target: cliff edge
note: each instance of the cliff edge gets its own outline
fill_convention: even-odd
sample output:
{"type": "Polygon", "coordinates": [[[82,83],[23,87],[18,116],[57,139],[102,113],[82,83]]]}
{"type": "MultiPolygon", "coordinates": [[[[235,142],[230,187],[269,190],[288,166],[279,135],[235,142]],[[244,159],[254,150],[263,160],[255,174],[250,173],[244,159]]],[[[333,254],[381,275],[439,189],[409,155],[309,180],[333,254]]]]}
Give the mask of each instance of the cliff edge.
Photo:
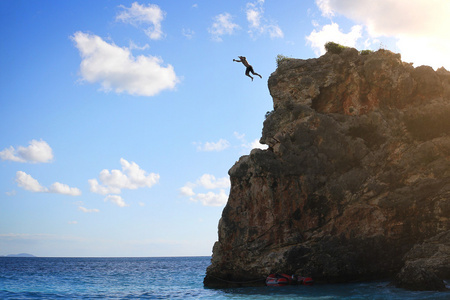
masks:
{"type": "Polygon", "coordinates": [[[283,59],[267,83],[274,102],[274,110],[266,115],[260,142],[269,146],[268,150],[253,150],[250,155],[241,157],[229,171],[231,186],[228,202],[223,211],[218,230],[219,239],[214,245],[212,260],[204,280],[205,286],[218,287],[258,283],[270,273],[279,272],[313,277],[316,282],[343,282],[362,280],[394,278],[398,286],[414,289],[445,289],[444,279],[450,278],[450,73],[442,68],[436,71],[426,66],[416,67],[401,61],[400,55],[383,49],[363,56],[355,49],[349,48],[338,54],[328,53],[316,59],[283,59]]]}

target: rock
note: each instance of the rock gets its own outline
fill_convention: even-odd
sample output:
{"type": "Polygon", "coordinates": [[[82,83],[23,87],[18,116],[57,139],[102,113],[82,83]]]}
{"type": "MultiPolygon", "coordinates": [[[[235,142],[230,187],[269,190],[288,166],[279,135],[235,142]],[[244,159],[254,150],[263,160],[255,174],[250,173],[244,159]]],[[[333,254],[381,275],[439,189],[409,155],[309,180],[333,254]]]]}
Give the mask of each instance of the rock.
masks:
{"type": "Polygon", "coordinates": [[[434,273],[428,269],[424,267],[417,265],[407,264],[399,273],[396,278],[396,286],[402,288],[413,290],[435,290],[442,291],[446,290],[444,282],[434,273]]]}
{"type": "MultiPolygon", "coordinates": [[[[404,255],[415,246],[450,229],[450,73],[443,69],[436,72],[428,67],[415,68],[410,64],[401,61],[400,55],[384,50],[361,56],[352,48],[338,55],[328,53],[316,59],[288,59],[281,61],[278,68],[269,78],[268,84],[274,103],[274,110],[266,115],[260,142],[269,146],[269,150],[253,150],[249,155],[241,157],[229,171],[231,186],[228,202],[223,211],[218,230],[219,238],[214,247],[212,260],[204,282],[206,286],[223,286],[257,280],[276,272],[312,276],[316,282],[346,282],[356,280],[393,278],[405,265],[404,255]]],[[[424,280],[434,274],[440,279],[450,279],[448,273],[424,269],[424,280]]]]}
{"type": "Polygon", "coordinates": [[[395,279],[396,286],[413,290],[446,290],[445,285],[442,278],[450,278],[450,231],[443,232],[432,238],[427,240],[421,244],[416,245],[404,256],[405,265],[397,275],[395,279]]]}

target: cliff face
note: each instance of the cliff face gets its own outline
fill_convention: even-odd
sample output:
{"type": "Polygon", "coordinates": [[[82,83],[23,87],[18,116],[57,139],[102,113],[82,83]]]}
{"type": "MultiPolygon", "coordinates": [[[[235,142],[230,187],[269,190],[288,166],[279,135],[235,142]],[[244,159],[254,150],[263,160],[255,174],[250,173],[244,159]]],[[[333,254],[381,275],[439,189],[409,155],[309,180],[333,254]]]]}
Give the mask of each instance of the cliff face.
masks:
{"type": "MultiPolygon", "coordinates": [[[[441,242],[439,271],[431,261],[425,271],[435,276],[437,281],[450,277],[450,129],[450,73],[443,69],[437,71],[425,66],[415,68],[401,61],[400,55],[384,50],[361,56],[356,49],[347,49],[338,55],[329,53],[317,59],[288,59],[281,61],[276,71],[270,76],[268,84],[274,103],[274,110],[267,114],[260,142],[269,145],[269,150],[253,150],[250,155],[241,157],[229,172],[231,183],[230,196],[219,223],[219,239],[214,246],[212,261],[204,281],[206,286],[222,286],[235,282],[244,282],[262,278],[273,272],[312,276],[316,281],[339,282],[358,280],[388,278],[397,275],[398,284],[408,288],[408,276],[425,265],[408,261],[413,258],[417,260],[417,248],[433,238],[441,242]],[[448,239],[444,241],[434,236],[446,235],[448,239]]],[[[421,260],[433,259],[422,253],[421,260]]]]}

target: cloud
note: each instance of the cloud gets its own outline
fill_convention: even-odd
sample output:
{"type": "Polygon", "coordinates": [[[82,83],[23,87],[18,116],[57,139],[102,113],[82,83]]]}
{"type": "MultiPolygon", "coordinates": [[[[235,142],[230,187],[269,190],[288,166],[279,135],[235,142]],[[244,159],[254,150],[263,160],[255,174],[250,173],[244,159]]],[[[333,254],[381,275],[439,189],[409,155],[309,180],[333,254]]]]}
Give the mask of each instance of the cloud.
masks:
{"type": "Polygon", "coordinates": [[[308,37],[306,37],[307,40],[311,45],[316,55],[322,55],[326,53],[325,46],[324,48],[325,43],[332,41],[347,46],[351,47],[355,47],[358,39],[362,37],[362,26],[358,25],[352,26],[350,33],[343,33],[339,27],[338,23],[333,23],[324,26],[317,32],[315,28],[308,37]]]}
{"type": "Polygon", "coordinates": [[[78,209],[83,212],[86,213],[95,213],[99,212],[99,209],[88,209],[84,207],[80,206],[79,205],[78,209]]]}
{"type": "Polygon", "coordinates": [[[179,190],[181,195],[189,197],[190,201],[203,203],[201,205],[208,206],[221,206],[226,204],[228,196],[225,192],[224,188],[230,188],[230,182],[229,177],[225,177],[216,179],[216,177],[210,174],[204,174],[194,183],[188,182],[179,190]],[[194,192],[194,188],[202,188],[208,190],[215,190],[220,189],[216,192],[209,191],[205,193],[198,193],[194,192]]]}
{"type": "Polygon", "coordinates": [[[195,195],[195,191],[194,193],[193,188],[194,187],[187,185],[185,186],[181,188],[180,187],[180,192],[183,196],[187,196],[191,197],[195,195]]]}
{"type": "Polygon", "coordinates": [[[136,44],[132,41],[130,41],[129,44],[129,49],[132,50],[136,49],[139,50],[143,50],[141,51],[148,49],[149,49],[150,46],[147,44],[143,45],[145,46],[140,46],[136,44]]]}
{"type": "Polygon", "coordinates": [[[259,149],[264,150],[268,148],[268,146],[264,144],[261,144],[259,141],[259,139],[255,139],[254,141],[250,143],[250,148],[253,149],[259,149]]]}
{"type": "Polygon", "coordinates": [[[270,23],[263,17],[264,13],[263,4],[264,6],[264,0],[256,0],[255,2],[251,2],[247,3],[246,8],[246,14],[247,20],[249,24],[249,31],[250,36],[255,37],[264,34],[268,33],[271,38],[283,38],[284,34],[280,27],[274,23],[270,23]]]}
{"type": "Polygon", "coordinates": [[[324,16],[334,16],[336,13],[341,14],[355,21],[363,23],[366,25],[371,36],[383,36],[400,35],[423,36],[431,33],[440,36],[448,35],[448,27],[442,26],[448,23],[448,15],[450,12],[450,3],[446,0],[436,0],[432,1],[426,0],[395,1],[389,0],[379,0],[375,2],[370,0],[361,0],[356,2],[337,0],[317,0],[316,2],[324,16]]]}
{"type": "Polygon", "coordinates": [[[9,192],[5,192],[6,195],[9,196],[15,196],[16,195],[16,191],[14,190],[13,190],[9,192]]]}
{"type": "Polygon", "coordinates": [[[227,140],[223,139],[221,139],[217,142],[208,142],[204,143],[198,142],[200,143],[194,143],[194,145],[197,145],[197,150],[200,151],[208,152],[215,151],[222,151],[226,149],[230,146],[230,144],[227,140]]]}
{"type": "Polygon", "coordinates": [[[153,96],[164,90],[173,89],[179,81],[171,64],[164,68],[162,59],[157,57],[141,55],[135,58],[130,51],[130,49],[125,47],[122,48],[112,43],[108,43],[98,36],[81,32],[76,32],[72,38],[81,55],[82,59],[80,67],[80,72],[82,79],[90,83],[101,82],[102,90],[107,91],[113,90],[117,93],[127,92],[132,95],[143,96],[153,96]]]}
{"type": "Polygon", "coordinates": [[[106,202],[110,202],[120,207],[125,207],[129,205],[127,204],[126,204],[121,196],[117,195],[109,195],[103,200],[106,202]]]}
{"type": "Polygon", "coordinates": [[[226,204],[228,199],[228,196],[222,188],[219,193],[207,192],[209,193],[200,193],[191,198],[191,201],[197,202],[201,202],[203,206],[222,206],[226,204]]]}
{"type": "Polygon", "coordinates": [[[81,195],[81,191],[77,188],[72,188],[65,184],[59,183],[60,182],[56,182],[52,184],[48,190],[49,193],[65,194],[66,195],[78,196],[81,195]]]}
{"type": "Polygon", "coordinates": [[[90,179],[89,181],[91,192],[102,194],[120,194],[122,189],[135,189],[147,187],[151,187],[160,181],[160,175],[155,173],[148,173],[142,169],[134,162],[129,163],[129,162],[121,157],[120,162],[122,167],[122,171],[118,170],[112,170],[110,171],[105,169],[100,172],[99,177],[101,184],[95,179],[90,179]]]}
{"type": "Polygon", "coordinates": [[[18,171],[16,174],[16,181],[19,187],[32,192],[52,193],[68,195],[77,196],[81,195],[81,191],[77,188],[72,188],[65,184],[57,182],[53,183],[49,188],[44,187],[35,179],[30,175],[22,171],[18,171]]]}
{"type": "Polygon", "coordinates": [[[38,181],[28,174],[22,171],[18,171],[16,174],[16,181],[19,187],[32,192],[46,192],[49,190],[40,185],[38,181]]]}
{"type": "Polygon", "coordinates": [[[184,36],[188,39],[192,39],[194,37],[195,33],[193,30],[184,28],[182,30],[183,37],[184,36]]]}
{"type": "Polygon", "coordinates": [[[213,175],[209,174],[203,174],[196,182],[196,184],[206,189],[226,188],[230,187],[230,181],[228,177],[225,177],[217,179],[213,175]]]}
{"type": "Polygon", "coordinates": [[[226,35],[232,35],[236,30],[240,29],[240,26],[232,22],[232,16],[228,13],[224,13],[218,15],[214,17],[214,21],[212,25],[208,30],[208,32],[212,35],[213,39],[214,40],[219,42],[223,40],[222,39],[221,36],[226,35]]]}
{"type": "Polygon", "coordinates": [[[256,139],[249,143],[246,139],[245,136],[245,134],[241,134],[237,132],[234,132],[234,136],[240,141],[241,141],[241,145],[242,149],[246,152],[251,151],[251,150],[256,148],[259,149],[264,150],[268,148],[268,146],[259,142],[259,139],[256,139]]]}
{"type": "Polygon", "coordinates": [[[421,0],[401,1],[385,0],[373,1],[369,0],[353,1],[331,0],[316,0],[316,3],[321,10],[323,15],[329,17],[340,14],[360,24],[364,25],[370,38],[389,37],[395,38],[403,60],[412,61],[417,64],[427,64],[437,68],[443,65],[450,69],[450,58],[448,54],[450,50],[450,18],[450,2],[446,0],[421,0]]]}
{"type": "Polygon", "coordinates": [[[146,34],[149,38],[154,40],[161,39],[163,35],[161,24],[165,16],[165,12],[161,10],[159,6],[154,4],[149,4],[146,6],[145,4],[141,5],[135,2],[128,8],[122,5],[118,6],[124,10],[116,16],[116,20],[119,21],[130,24],[139,28],[143,26],[146,28],[142,28],[146,34]],[[148,27],[144,26],[151,25],[148,27]]]}
{"type": "Polygon", "coordinates": [[[8,160],[17,162],[40,163],[46,163],[50,162],[53,158],[53,153],[52,149],[46,142],[42,140],[38,141],[33,139],[33,140],[29,142],[29,147],[18,146],[17,151],[13,146],[7,148],[0,152],[0,158],[3,160],[8,160]]]}

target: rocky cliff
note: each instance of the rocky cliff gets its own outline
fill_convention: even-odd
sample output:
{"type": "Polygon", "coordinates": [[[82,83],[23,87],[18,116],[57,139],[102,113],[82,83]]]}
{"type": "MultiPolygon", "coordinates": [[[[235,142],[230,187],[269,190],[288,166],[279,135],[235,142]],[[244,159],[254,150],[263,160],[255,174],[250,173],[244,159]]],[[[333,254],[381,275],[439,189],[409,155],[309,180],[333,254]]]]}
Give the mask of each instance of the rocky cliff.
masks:
{"type": "Polygon", "coordinates": [[[394,278],[398,285],[406,288],[445,289],[443,280],[450,278],[450,73],[442,68],[436,71],[426,66],[416,67],[401,61],[400,55],[383,49],[363,56],[355,49],[348,48],[339,54],[328,53],[316,59],[283,59],[267,82],[274,102],[274,110],[266,115],[262,134],[261,143],[269,145],[269,150],[253,150],[250,155],[241,157],[229,171],[231,186],[229,200],[223,211],[218,230],[219,239],[214,246],[212,261],[204,281],[206,286],[220,286],[256,282],[273,272],[312,276],[316,282],[342,282],[361,280],[394,278]],[[421,274],[422,281],[413,274],[421,274]]]}

